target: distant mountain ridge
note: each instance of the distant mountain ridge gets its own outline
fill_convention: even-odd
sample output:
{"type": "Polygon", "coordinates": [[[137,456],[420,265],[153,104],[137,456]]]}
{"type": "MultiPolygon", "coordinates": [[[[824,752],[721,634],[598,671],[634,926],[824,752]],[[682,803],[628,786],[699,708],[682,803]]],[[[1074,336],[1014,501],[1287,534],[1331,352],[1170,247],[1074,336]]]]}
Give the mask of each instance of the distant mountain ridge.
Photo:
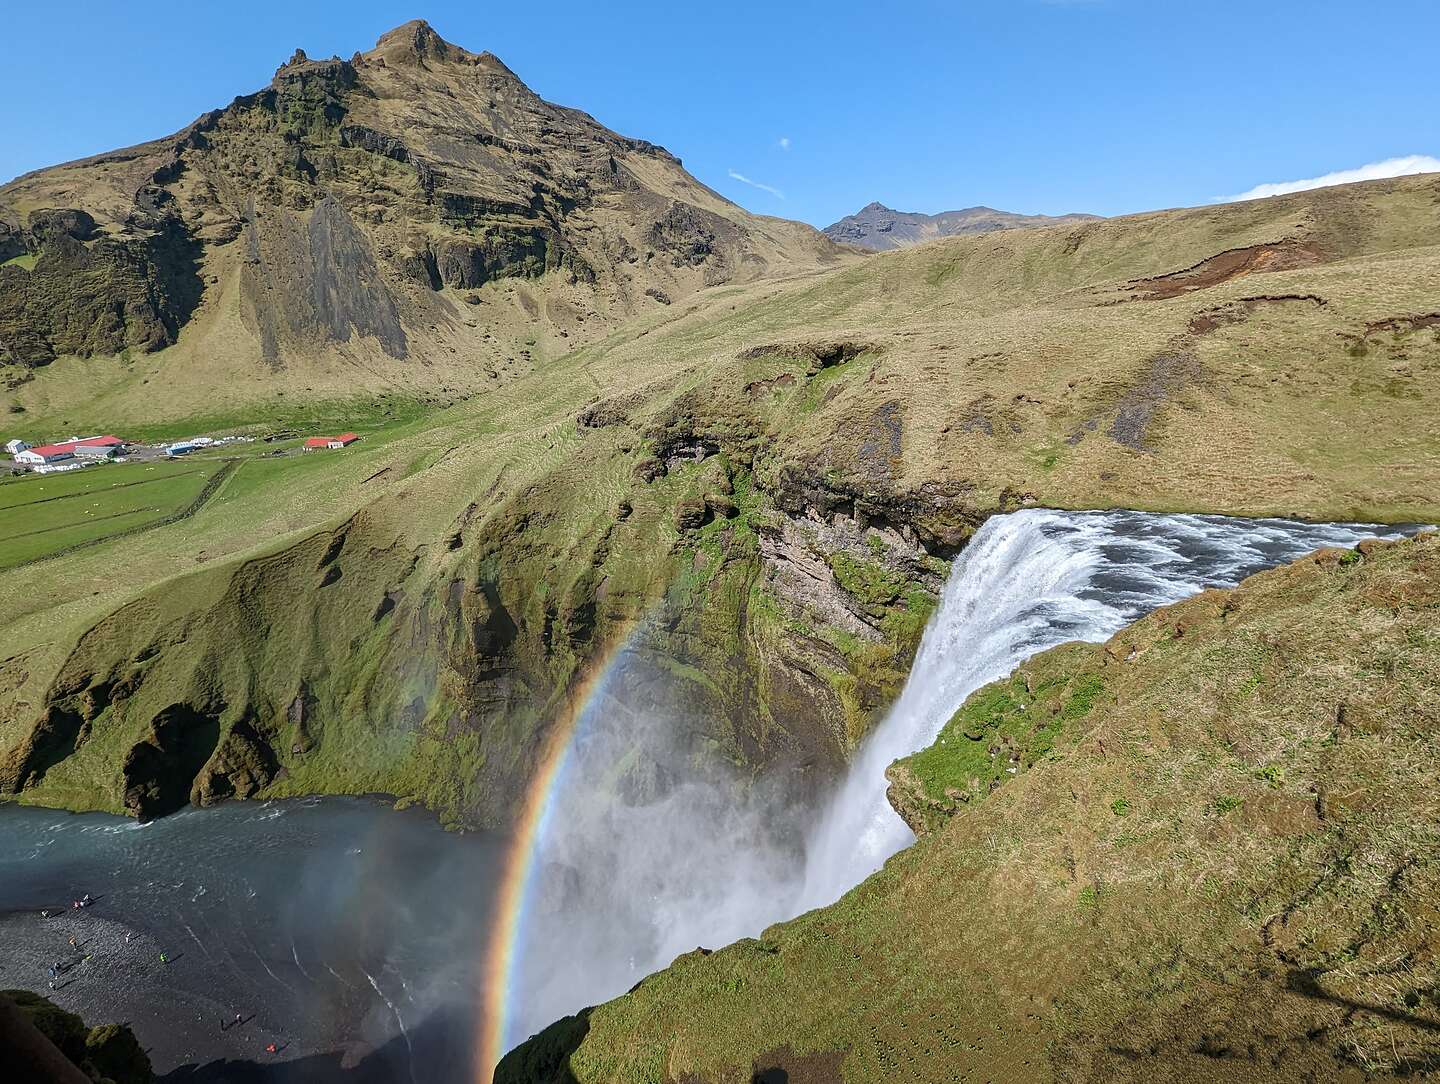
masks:
{"type": "Polygon", "coordinates": [[[940,237],[1098,220],[1101,216],[1085,214],[1072,214],[1060,216],[1025,215],[979,206],[932,215],[894,210],[876,201],[825,228],[822,232],[833,241],[879,251],[903,248],[940,237]]]}

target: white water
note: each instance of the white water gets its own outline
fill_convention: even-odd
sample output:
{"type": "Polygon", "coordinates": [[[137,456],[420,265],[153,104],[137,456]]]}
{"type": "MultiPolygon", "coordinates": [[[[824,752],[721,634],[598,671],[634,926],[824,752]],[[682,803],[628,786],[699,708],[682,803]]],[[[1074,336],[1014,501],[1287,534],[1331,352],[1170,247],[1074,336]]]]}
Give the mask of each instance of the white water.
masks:
{"type": "Polygon", "coordinates": [[[990,519],[955,562],[902,694],[861,752],[843,784],[820,815],[788,805],[782,784],[736,801],[736,787],[698,777],[690,724],[647,697],[621,664],[585,717],[541,844],[542,885],[527,913],[512,1041],[571,1011],[615,995],[684,950],[721,945],[841,896],[914,838],[886,801],[884,771],[890,762],[926,746],[970,693],[1048,647],[1071,640],[1101,641],[1138,616],[1210,586],[1225,585],[1323,546],[1348,546],[1365,537],[1394,532],[1372,527],[1113,512],[1075,513],[1029,510],[990,519]],[[813,831],[793,833],[813,817],[813,831]]]}
{"type": "Polygon", "coordinates": [[[1137,617],[1210,587],[1233,585],[1246,576],[1328,546],[1351,546],[1365,538],[1399,533],[1374,526],[1119,512],[1066,513],[1044,510],[1028,510],[989,519],[955,562],[902,694],[858,756],[844,785],[832,799],[810,842],[801,909],[827,905],[877,869],[915,838],[887,803],[884,770],[892,761],[927,747],[971,692],[1010,673],[1032,655],[1069,640],[1103,641],[1137,617]]]}

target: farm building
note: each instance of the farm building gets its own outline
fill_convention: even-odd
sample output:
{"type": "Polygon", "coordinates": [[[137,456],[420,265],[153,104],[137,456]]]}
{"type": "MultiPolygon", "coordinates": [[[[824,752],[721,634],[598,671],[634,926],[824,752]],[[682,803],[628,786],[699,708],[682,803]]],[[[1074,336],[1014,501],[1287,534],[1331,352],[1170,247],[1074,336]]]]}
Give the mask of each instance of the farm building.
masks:
{"type": "Polygon", "coordinates": [[[123,452],[125,446],[123,441],[111,435],[104,435],[73,439],[63,443],[61,447],[71,447],[77,456],[89,458],[110,458],[123,452]]]}
{"type": "Polygon", "coordinates": [[[124,450],[124,442],[118,438],[110,435],[99,435],[83,438],[75,438],[55,444],[36,447],[26,447],[12,454],[15,462],[28,465],[44,465],[78,456],[87,459],[110,459],[124,450]]]}
{"type": "Polygon", "coordinates": [[[357,434],[349,432],[333,437],[316,437],[308,438],[305,442],[305,450],[332,449],[341,449],[358,440],[357,434]]]}
{"type": "Polygon", "coordinates": [[[197,449],[198,445],[191,441],[185,441],[172,444],[164,449],[167,456],[175,457],[185,455],[197,449]]]}
{"type": "Polygon", "coordinates": [[[41,466],[74,458],[74,450],[66,445],[44,445],[39,447],[27,448],[14,454],[13,458],[16,463],[32,466],[41,466]]]}
{"type": "Polygon", "coordinates": [[[7,453],[13,456],[22,451],[28,450],[31,446],[28,442],[18,439],[12,439],[6,443],[5,448],[7,453]]]}

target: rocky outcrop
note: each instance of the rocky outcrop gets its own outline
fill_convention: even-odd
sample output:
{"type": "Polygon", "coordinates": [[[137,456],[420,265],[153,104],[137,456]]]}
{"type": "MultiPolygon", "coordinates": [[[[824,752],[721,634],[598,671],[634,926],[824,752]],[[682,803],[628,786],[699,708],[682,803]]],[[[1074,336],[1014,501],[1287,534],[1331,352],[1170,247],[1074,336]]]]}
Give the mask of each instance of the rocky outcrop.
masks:
{"type": "Polygon", "coordinates": [[[198,806],[206,806],[231,798],[244,799],[256,794],[274,779],[278,771],[278,758],[266,738],[259,734],[249,722],[242,720],[234,725],[196,776],[190,792],[190,802],[198,806]]]}
{"type": "MultiPolygon", "coordinates": [[[[216,750],[220,726],[218,709],[212,708],[201,710],[182,702],[163,708],[151,721],[146,737],[131,747],[122,764],[123,800],[126,813],[145,820],[177,811],[189,802],[193,787],[213,786],[213,775],[202,782],[191,783],[216,750]]],[[[229,754],[236,757],[239,751],[233,745],[229,754]]],[[[228,758],[222,754],[221,764],[228,764],[228,758]]]]}
{"type": "Polygon", "coordinates": [[[18,1074],[10,1078],[18,1082],[71,1080],[66,1069],[73,1067],[74,1079],[94,1081],[98,1084],[151,1084],[154,1078],[149,1059],[128,1024],[109,1024],[88,1028],[81,1017],[65,1010],[43,996],[24,990],[0,990],[0,1040],[7,1046],[6,1070],[18,1074]],[[31,1025],[69,1065],[51,1062],[52,1053],[29,1041],[34,1034],[15,1034],[12,1024],[31,1025]]]}
{"type": "Polygon", "coordinates": [[[965,807],[978,803],[1053,752],[1060,737],[1074,737],[1107,692],[1104,674],[1084,666],[1090,649],[1059,649],[1021,665],[1009,678],[976,692],[954,713],[930,747],[892,764],[886,770],[888,801],[917,837],[937,830],[965,807]]]}
{"type": "Polygon", "coordinates": [[[47,364],[61,354],[118,354],[124,351],[151,352],[174,343],[200,298],[199,247],[178,214],[137,212],[113,234],[99,231],[93,218],[83,210],[66,208],[32,211],[24,228],[10,232],[10,247],[24,250],[0,265],[0,361],[30,367],[47,364]]]}

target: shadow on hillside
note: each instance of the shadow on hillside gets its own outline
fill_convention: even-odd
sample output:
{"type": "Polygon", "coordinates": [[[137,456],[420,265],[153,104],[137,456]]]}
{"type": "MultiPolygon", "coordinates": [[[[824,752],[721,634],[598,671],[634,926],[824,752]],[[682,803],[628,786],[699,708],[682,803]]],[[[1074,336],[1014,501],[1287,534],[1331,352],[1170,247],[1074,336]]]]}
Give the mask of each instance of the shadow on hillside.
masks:
{"type": "Polygon", "coordinates": [[[1364,1012],[1398,1023],[1429,1031],[1440,1032],[1440,1021],[1380,1004],[1360,1001],[1328,992],[1321,987],[1317,979],[1325,972],[1312,969],[1296,969],[1287,974],[1286,988],[1302,996],[1331,1003],[1352,1012],[1364,1012]]]}
{"type": "Polygon", "coordinates": [[[260,1054],[254,1059],[220,1059],[208,1063],[183,1065],[157,1078],[160,1084],[385,1084],[414,1079],[422,1081],[466,1081],[473,1077],[470,1022],[457,1011],[433,1015],[407,1036],[396,1036],[347,1067],[341,1050],[288,1058],[283,1049],[275,1055],[260,1054]]]}
{"type": "Polygon", "coordinates": [[[505,1056],[496,1068],[493,1080],[494,1084],[578,1084],[569,1064],[570,1057],[579,1047],[588,1033],[591,1009],[587,1008],[573,1016],[565,1018],[551,1025],[505,1056]]]}
{"type": "Polygon", "coordinates": [[[845,1051],[824,1051],[807,1054],[798,1054],[787,1044],[761,1055],[753,1062],[751,1084],[844,1084],[841,1069],[845,1051]]]}

